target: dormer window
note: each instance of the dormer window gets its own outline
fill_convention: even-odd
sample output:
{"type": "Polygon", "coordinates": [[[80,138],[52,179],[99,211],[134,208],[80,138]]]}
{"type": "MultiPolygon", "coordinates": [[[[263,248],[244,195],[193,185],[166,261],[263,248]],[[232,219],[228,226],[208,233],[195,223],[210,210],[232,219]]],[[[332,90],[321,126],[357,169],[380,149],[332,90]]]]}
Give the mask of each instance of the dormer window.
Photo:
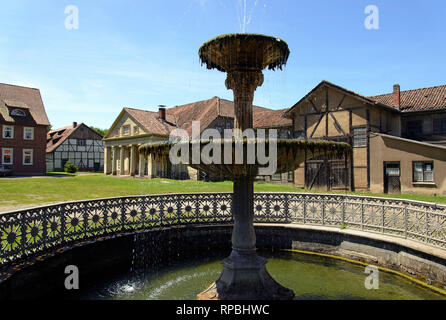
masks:
{"type": "Polygon", "coordinates": [[[14,116],[25,117],[26,115],[25,111],[20,109],[13,109],[10,114],[12,116],[14,116]]]}

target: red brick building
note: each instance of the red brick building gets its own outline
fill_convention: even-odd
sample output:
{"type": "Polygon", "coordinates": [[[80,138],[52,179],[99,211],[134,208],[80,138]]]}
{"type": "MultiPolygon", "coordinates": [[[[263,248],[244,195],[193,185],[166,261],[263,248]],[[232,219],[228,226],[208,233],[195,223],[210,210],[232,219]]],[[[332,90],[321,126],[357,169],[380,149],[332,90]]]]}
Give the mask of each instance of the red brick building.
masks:
{"type": "Polygon", "coordinates": [[[0,164],[12,170],[14,175],[42,175],[46,173],[46,144],[47,128],[50,124],[43,104],[40,92],[38,89],[24,87],[0,83],[0,164]]]}

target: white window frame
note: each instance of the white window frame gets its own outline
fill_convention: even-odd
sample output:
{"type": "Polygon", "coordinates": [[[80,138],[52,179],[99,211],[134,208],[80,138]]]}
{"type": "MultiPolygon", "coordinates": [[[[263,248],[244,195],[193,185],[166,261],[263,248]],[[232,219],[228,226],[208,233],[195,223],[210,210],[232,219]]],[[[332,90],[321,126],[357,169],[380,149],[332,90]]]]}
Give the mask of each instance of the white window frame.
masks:
{"type": "Polygon", "coordinates": [[[414,167],[412,168],[413,174],[413,182],[416,183],[434,183],[435,181],[434,166],[434,162],[432,161],[414,161],[412,166],[414,167]],[[417,165],[421,167],[421,171],[416,171],[416,169],[417,165]],[[421,173],[420,179],[416,179],[417,174],[416,173],[420,174],[421,173]],[[428,174],[432,175],[430,179],[426,179],[427,175],[428,174]],[[430,166],[431,170],[425,170],[428,165],[430,166]]]}
{"type": "Polygon", "coordinates": [[[353,129],[353,147],[356,148],[362,148],[367,147],[367,127],[356,127],[354,128],[353,129]]]}
{"type": "Polygon", "coordinates": [[[13,139],[14,137],[14,126],[10,125],[3,125],[2,135],[3,139],[13,139]],[[7,128],[11,129],[11,137],[6,137],[6,129],[9,129],[7,128]]]}
{"type": "Polygon", "coordinates": [[[32,166],[33,164],[33,149],[23,149],[23,161],[22,161],[24,166],[32,166]],[[25,153],[26,151],[30,151],[31,153],[31,162],[29,163],[25,163],[25,153]]]}
{"type": "Polygon", "coordinates": [[[34,140],[34,128],[32,127],[24,127],[23,136],[24,140],[28,140],[30,141],[34,140]],[[31,138],[28,139],[26,136],[26,132],[28,128],[29,129],[31,130],[31,138]]]}
{"type": "Polygon", "coordinates": [[[2,155],[1,159],[2,161],[2,165],[13,165],[13,157],[14,149],[12,148],[2,148],[2,155]],[[4,154],[6,150],[10,150],[11,152],[11,161],[9,163],[5,163],[4,160],[4,155],[6,154],[4,154]]]}

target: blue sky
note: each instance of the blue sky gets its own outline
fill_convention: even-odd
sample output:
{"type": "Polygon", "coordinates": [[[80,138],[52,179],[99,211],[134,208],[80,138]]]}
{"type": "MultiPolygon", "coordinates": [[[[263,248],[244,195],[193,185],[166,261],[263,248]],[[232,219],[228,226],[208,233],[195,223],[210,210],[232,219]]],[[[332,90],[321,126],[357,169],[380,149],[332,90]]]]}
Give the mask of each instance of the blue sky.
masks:
{"type": "MultiPolygon", "coordinates": [[[[202,43],[220,34],[241,32],[239,17],[244,0],[140,0],[36,0],[32,1],[16,0],[3,3],[0,13],[0,82],[40,88],[50,121],[54,127],[60,127],[76,121],[103,128],[110,126],[123,107],[132,107],[155,111],[160,103],[170,107],[217,96],[232,100],[232,93],[224,87],[225,75],[214,70],[210,71],[200,65],[197,52],[202,43]],[[65,8],[70,4],[79,8],[79,30],[65,29],[65,8]]],[[[276,109],[290,107],[323,79],[330,81],[365,95],[371,95],[391,92],[393,84],[399,83],[403,90],[445,84],[446,64],[446,45],[444,33],[446,29],[446,2],[442,0],[423,1],[419,0],[319,0],[246,0],[248,15],[252,13],[250,23],[246,25],[246,32],[261,33],[280,37],[289,43],[291,54],[284,72],[265,71],[265,84],[256,91],[255,104],[276,109]],[[379,30],[367,30],[364,25],[367,15],[364,11],[369,4],[379,8],[379,30]]]]}

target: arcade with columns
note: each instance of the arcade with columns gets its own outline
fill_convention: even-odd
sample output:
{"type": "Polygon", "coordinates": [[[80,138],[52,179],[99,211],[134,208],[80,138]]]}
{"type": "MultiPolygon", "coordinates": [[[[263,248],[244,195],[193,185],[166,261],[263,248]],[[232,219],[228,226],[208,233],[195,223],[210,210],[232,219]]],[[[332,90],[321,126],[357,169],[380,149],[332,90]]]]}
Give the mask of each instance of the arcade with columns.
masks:
{"type": "Polygon", "coordinates": [[[133,177],[150,178],[160,177],[161,178],[169,178],[172,174],[172,165],[171,165],[167,154],[157,154],[145,156],[141,155],[138,151],[139,145],[117,145],[115,146],[108,146],[105,148],[104,161],[104,173],[108,175],[129,176],[133,177]]]}

